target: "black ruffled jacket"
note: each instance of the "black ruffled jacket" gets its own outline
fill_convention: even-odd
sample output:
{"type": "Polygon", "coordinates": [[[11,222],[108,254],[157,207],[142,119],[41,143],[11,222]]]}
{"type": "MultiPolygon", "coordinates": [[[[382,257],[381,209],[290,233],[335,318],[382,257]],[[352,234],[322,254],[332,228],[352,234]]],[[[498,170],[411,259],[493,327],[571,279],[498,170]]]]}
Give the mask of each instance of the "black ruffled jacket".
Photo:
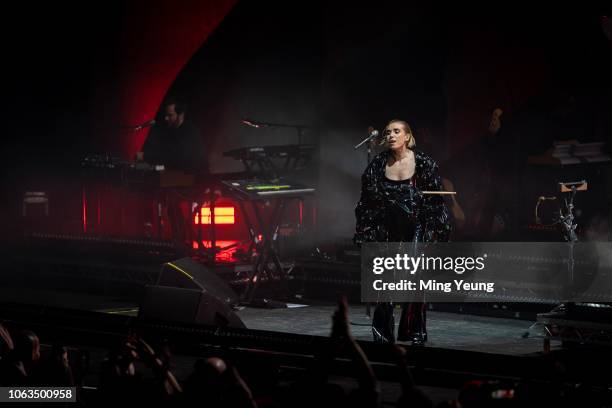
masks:
{"type": "MultiPolygon", "coordinates": [[[[386,212],[389,206],[397,205],[383,188],[381,184],[385,176],[385,167],[391,152],[386,150],[376,156],[369,164],[362,176],[362,187],[360,199],[355,209],[356,221],[355,243],[360,244],[364,242],[383,242],[388,241],[388,233],[386,225],[386,212]]],[[[402,204],[415,206],[419,204],[418,217],[421,240],[427,242],[445,242],[449,240],[451,229],[448,210],[441,195],[424,195],[419,203],[415,201],[402,204]]],[[[415,173],[417,190],[422,191],[438,191],[442,190],[441,180],[437,172],[438,166],[432,158],[417,150],[413,150],[415,155],[416,165],[415,173]]]]}

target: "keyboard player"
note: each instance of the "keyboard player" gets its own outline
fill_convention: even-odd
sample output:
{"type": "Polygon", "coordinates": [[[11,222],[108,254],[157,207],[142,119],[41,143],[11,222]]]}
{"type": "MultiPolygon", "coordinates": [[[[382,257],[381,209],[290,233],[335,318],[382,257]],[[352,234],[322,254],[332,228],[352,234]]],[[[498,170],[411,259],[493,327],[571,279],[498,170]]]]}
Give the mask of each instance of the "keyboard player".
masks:
{"type": "MultiPolygon", "coordinates": [[[[209,169],[206,149],[199,129],[187,118],[186,105],[183,101],[177,98],[171,97],[164,102],[160,115],[161,123],[152,127],[149,135],[138,158],[151,165],[163,165],[166,171],[178,171],[197,176],[208,173],[209,169]]],[[[179,252],[184,253],[189,252],[191,238],[191,197],[185,189],[165,189],[160,199],[166,206],[172,232],[172,237],[179,252]]]]}
{"type": "Polygon", "coordinates": [[[186,105],[178,99],[170,98],[163,105],[161,114],[162,120],[160,125],[153,126],[142,150],[142,160],[152,165],[163,165],[167,169],[182,170],[188,173],[197,174],[208,173],[208,162],[204,145],[200,131],[186,116],[186,105]]]}

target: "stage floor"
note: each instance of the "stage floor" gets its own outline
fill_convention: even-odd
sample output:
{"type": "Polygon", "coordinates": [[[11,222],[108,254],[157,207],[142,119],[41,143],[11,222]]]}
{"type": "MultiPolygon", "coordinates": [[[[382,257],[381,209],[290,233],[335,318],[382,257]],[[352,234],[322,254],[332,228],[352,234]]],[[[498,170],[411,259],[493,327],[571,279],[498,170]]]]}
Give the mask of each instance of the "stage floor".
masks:
{"type": "MultiPolygon", "coordinates": [[[[428,338],[427,345],[432,347],[510,355],[526,355],[542,351],[542,340],[525,336],[533,322],[521,320],[499,318],[430,311],[427,316],[428,338]]],[[[303,307],[275,309],[245,308],[237,312],[247,327],[251,329],[320,336],[329,336],[331,328],[331,317],[335,309],[334,305],[313,305],[303,307]]],[[[350,305],[349,312],[352,333],[359,340],[372,340],[371,319],[365,314],[365,305],[350,305]]],[[[396,309],[396,325],[399,320],[400,309],[396,309]]]]}
{"type": "MultiPolygon", "coordinates": [[[[429,340],[426,344],[431,347],[509,355],[526,355],[542,352],[542,339],[526,336],[533,321],[480,316],[432,311],[428,311],[427,319],[429,340]]],[[[294,307],[273,309],[246,307],[235,311],[249,329],[318,336],[329,336],[331,328],[331,319],[336,305],[318,303],[294,307]]],[[[26,289],[22,288],[0,288],[0,298],[7,302],[26,303],[134,316],[138,315],[138,305],[132,301],[114,297],[81,293],[26,289]]],[[[352,333],[359,340],[372,341],[370,318],[366,314],[365,305],[350,305],[349,312],[352,333]]],[[[400,310],[396,308],[396,324],[399,320],[400,310]]],[[[553,342],[553,347],[558,345],[553,342]]]]}

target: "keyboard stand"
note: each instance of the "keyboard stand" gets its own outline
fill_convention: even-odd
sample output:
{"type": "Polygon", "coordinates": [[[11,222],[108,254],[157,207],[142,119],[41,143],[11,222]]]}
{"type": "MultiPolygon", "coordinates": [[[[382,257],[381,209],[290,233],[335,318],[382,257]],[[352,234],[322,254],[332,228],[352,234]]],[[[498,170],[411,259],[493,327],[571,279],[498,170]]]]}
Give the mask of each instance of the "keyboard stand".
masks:
{"type": "Polygon", "coordinates": [[[257,257],[248,278],[247,287],[243,293],[241,303],[254,307],[281,308],[287,307],[285,303],[263,299],[255,299],[255,294],[262,280],[266,279],[271,281],[276,280],[280,280],[284,278],[284,272],[276,248],[276,244],[283,212],[286,204],[287,198],[279,198],[275,200],[272,209],[269,222],[265,223],[259,207],[260,200],[249,200],[245,202],[250,203],[260,228],[260,234],[257,234],[245,207],[244,201],[238,201],[247,226],[251,240],[249,252],[256,251],[257,257]]]}
{"type": "MultiPolygon", "coordinates": [[[[305,195],[314,193],[315,189],[313,188],[284,180],[276,179],[274,180],[226,180],[222,182],[229,190],[238,202],[250,235],[249,256],[255,251],[257,255],[248,278],[247,287],[241,297],[242,302],[250,306],[279,307],[287,307],[286,303],[255,299],[255,294],[263,280],[285,281],[286,276],[280,261],[276,247],[282,218],[286,205],[290,199],[302,200],[305,195]],[[258,232],[249,216],[245,203],[249,203],[258,224],[258,232]],[[264,220],[262,208],[272,206],[265,211],[269,216],[264,220]]],[[[300,225],[302,220],[300,215],[300,225]]]]}

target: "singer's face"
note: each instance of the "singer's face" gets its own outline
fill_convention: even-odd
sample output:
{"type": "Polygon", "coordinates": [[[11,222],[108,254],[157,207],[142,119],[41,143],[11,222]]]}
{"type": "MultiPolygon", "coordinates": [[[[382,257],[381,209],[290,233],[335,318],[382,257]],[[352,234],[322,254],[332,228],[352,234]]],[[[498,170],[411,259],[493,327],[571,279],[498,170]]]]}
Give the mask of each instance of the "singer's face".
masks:
{"type": "Polygon", "coordinates": [[[176,111],[176,107],[173,103],[165,107],[163,119],[165,124],[169,127],[178,128],[182,124],[182,120],[183,114],[178,114],[176,111]]]}
{"type": "Polygon", "coordinates": [[[407,141],[410,136],[406,131],[402,123],[398,122],[392,122],[385,128],[384,135],[388,144],[389,148],[393,150],[401,149],[405,146],[407,141]]]}

